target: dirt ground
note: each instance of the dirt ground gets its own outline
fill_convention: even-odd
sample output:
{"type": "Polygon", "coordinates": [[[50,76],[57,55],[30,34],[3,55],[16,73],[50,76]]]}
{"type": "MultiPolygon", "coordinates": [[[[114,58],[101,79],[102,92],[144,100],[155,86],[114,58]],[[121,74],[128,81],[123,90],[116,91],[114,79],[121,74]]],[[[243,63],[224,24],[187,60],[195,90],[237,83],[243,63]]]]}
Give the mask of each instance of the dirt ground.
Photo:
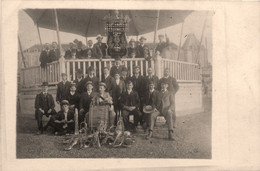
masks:
{"type": "Polygon", "coordinates": [[[175,130],[175,141],[170,141],[167,139],[168,133],[166,126],[155,126],[153,139],[149,140],[144,139],[145,135],[141,129],[138,129],[137,133],[133,135],[136,141],[132,146],[125,148],[115,148],[101,147],[100,149],[92,148],[88,148],[80,150],[76,147],[69,151],[65,151],[63,150],[66,146],[62,144],[64,137],[60,136],[55,136],[50,133],[38,136],[35,133],[37,129],[37,125],[36,121],[32,115],[22,115],[18,114],[17,121],[17,158],[189,158],[210,159],[211,157],[211,98],[205,97],[204,100],[205,112],[201,113],[177,117],[177,126],[175,130]]]}

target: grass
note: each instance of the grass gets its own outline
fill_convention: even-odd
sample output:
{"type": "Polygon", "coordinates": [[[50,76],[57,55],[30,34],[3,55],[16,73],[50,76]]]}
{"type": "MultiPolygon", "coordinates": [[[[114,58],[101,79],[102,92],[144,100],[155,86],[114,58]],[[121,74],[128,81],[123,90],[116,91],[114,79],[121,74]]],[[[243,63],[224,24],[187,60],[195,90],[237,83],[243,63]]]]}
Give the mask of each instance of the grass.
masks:
{"type": "Polygon", "coordinates": [[[138,129],[136,134],[133,135],[136,141],[132,146],[125,148],[116,148],[102,147],[99,149],[93,148],[89,148],[78,150],[78,146],[74,147],[71,151],[65,151],[63,150],[66,146],[62,144],[64,137],[60,136],[54,136],[50,133],[38,136],[35,133],[37,128],[36,121],[32,115],[18,115],[17,124],[17,158],[190,158],[211,159],[211,112],[210,101],[207,100],[205,111],[204,113],[193,114],[179,117],[177,117],[177,125],[174,135],[175,141],[170,141],[167,139],[168,133],[166,126],[156,126],[154,130],[154,135],[152,140],[145,140],[145,135],[141,129],[138,129]]]}

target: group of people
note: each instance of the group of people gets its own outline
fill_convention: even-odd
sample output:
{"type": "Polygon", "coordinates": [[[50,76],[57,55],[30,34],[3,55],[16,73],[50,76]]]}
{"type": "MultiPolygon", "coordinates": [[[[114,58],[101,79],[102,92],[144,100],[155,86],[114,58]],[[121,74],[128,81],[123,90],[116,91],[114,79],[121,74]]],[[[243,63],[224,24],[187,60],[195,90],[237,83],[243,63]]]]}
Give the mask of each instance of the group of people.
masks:
{"type": "MultiPolygon", "coordinates": [[[[82,47],[84,46],[82,42],[75,39],[73,43],[72,42],[69,44],[69,48],[65,53],[64,58],[66,59],[70,59],[74,58],[79,59],[88,59],[93,58],[100,59],[108,57],[107,52],[107,48],[108,48],[107,44],[102,42],[103,38],[101,35],[97,35],[96,40],[98,41],[94,44],[92,40],[88,40],[86,47],[82,47]]],[[[140,41],[136,41],[132,38],[129,42],[129,46],[127,49],[127,53],[125,57],[130,58],[144,58],[150,61],[151,57],[151,56],[149,48],[146,44],[146,38],[142,36],[139,40],[140,41]]],[[[48,43],[44,45],[44,48],[41,53],[40,56],[41,67],[45,67],[47,63],[49,63],[58,60],[60,57],[60,52],[58,48],[57,42],[53,42],[51,49],[49,44],[48,43]]],[[[160,52],[158,53],[162,53],[163,49],[164,49],[169,46],[169,40],[166,34],[166,41],[164,41],[164,35],[159,35],[159,43],[155,49],[155,53],[160,52]]]]}

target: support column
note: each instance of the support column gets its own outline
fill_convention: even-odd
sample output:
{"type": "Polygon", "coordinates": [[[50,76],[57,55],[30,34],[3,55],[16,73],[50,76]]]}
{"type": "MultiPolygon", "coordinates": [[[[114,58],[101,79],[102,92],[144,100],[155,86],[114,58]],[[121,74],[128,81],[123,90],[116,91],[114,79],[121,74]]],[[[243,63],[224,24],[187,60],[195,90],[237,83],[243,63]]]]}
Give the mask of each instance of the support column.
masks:
{"type": "Polygon", "coordinates": [[[156,22],[154,34],[154,42],[153,42],[154,44],[154,48],[157,48],[155,47],[157,35],[158,26],[159,22],[160,10],[157,11],[156,22]]]}
{"type": "Polygon", "coordinates": [[[39,27],[37,22],[37,30],[40,43],[41,47],[42,51],[43,49],[42,41],[41,37],[39,27]]]}
{"type": "Polygon", "coordinates": [[[180,53],[182,40],[183,31],[184,21],[183,21],[181,29],[180,42],[179,41],[178,53],[177,60],[181,59],[180,58],[180,53]]]}
{"type": "Polygon", "coordinates": [[[155,64],[155,72],[157,77],[160,78],[162,77],[162,59],[159,53],[156,53],[155,64]]]}

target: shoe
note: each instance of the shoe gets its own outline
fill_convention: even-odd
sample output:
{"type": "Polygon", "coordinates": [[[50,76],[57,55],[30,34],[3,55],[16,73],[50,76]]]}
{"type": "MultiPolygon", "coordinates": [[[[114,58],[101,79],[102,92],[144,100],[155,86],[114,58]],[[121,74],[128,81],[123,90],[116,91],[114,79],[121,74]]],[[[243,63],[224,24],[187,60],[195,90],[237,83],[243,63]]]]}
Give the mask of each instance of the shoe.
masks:
{"type": "Polygon", "coordinates": [[[152,130],[149,130],[149,134],[147,135],[146,139],[151,139],[152,138],[152,134],[153,134],[152,130]]]}
{"type": "Polygon", "coordinates": [[[170,140],[174,140],[172,141],[176,140],[173,138],[173,130],[169,130],[168,135],[168,139],[170,140]]]}
{"type": "Polygon", "coordinates": [[[42,131],[37,131],[36,135],[41,135],[42,133],[42,131]]]}

